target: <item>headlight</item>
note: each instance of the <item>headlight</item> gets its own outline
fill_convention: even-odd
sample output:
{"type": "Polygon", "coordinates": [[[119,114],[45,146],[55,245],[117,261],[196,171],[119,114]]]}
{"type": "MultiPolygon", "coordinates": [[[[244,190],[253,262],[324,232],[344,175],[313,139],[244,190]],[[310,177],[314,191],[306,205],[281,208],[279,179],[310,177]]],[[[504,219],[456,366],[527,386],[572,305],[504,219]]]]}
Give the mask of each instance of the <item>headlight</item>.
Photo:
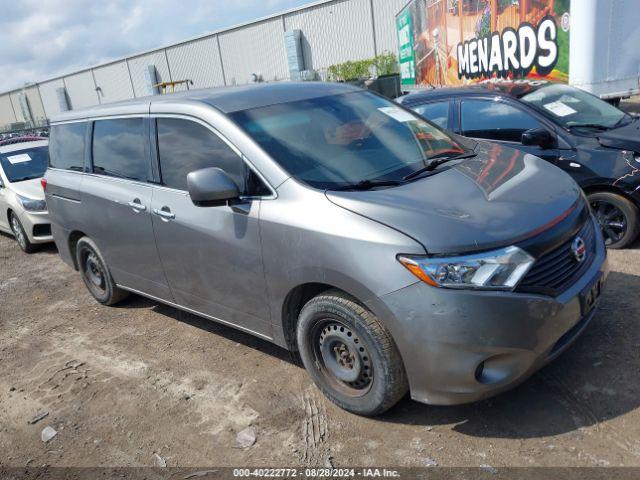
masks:
{"type": "Polygon", "coordinates": [[[29,211],[45,211],[47,207],[46,206],[46,201],[44,200],[31,199],[18,195],[18,199],[24,208],[29,211]]]}
{"type": "Polygon", "coordinates": [[[499,250],[466,256],[436,258],[402,255],[398,256],[398,260],[417,277],[430,285],[437,287],[462,289],[513,290],[530,269],[534,262],[533,258],[520,248],[512,246],[499,250]]]}

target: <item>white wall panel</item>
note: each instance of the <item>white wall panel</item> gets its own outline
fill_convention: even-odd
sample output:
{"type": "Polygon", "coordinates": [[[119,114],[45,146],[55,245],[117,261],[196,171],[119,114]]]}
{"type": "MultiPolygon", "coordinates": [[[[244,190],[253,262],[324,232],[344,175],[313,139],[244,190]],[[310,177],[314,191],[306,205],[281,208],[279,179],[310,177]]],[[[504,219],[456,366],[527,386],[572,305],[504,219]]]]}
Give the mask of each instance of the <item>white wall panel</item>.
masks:
{"type": "Polygon", "coordinates": [[[281,80],[289,77],[284,40],[284,29],[281,16],[277,18],[248,26],[220,34],[219,37],[227,85],[248,83],[252,73],[261,73],[265,81],[281,80]]]}
{"type": "MultiPolygon", "coordinates": [[[[210,36],[205,38],[193,41],[166,49],[173,81],[191,79],[194,85],[189,88],[203,88],[223,86],[224,82],[220,57],[218,50],[217,40],[215,36],[210,36]]],[[[183,90],[187,88],[183,86],[178,89],[183,90]]]]}
{"type": "MultiPolygon", "coordinates": [[[[38,93],[37,87],[33,86],[34,87],[29,87],[24,90],[30,107],[32,118],[36,122],[45,118],[44,110],[38,93]]],[[[10,97],[15,114],[16,121],[21,122],[26,122],[28,119],[24,117],[22,110],[20,106],[19,96],[22,90],[18,90],[11,92],[10,97]]]]}
{"type": "Polygon", "coordinates": [[[94,69],[93,72],[97,86],[100,87],[99,95],[101,104],[129,99],[134,97],[133,89],[129,75],[127,65],[125,61],[118,62],[94,69]]]}
{"type": "Polygon", "coordinates": [[[60,112],[59,104],[57,98],[56,89],[64,86],[62,79],[57,79],[39,84],[39,88],[44,108],[47,118],[51,119],[52,116],[60,112]]]}
{"type": "Polygon", "coordinates": [[[5,94],[0,96],[0,129],[5,127],[12,123],[16,122],[17,120],[14,114],[9,94],[5,94]]]}
{"type": "Polygon", "coordinates": [[[65,76],[64,80],[67,90],[67,94],[70,101],[70,107],[74,110],[90,107],[98,104],[98,99],[91,71],[85,71],[69,76],[65,76]]]}
{"type": "Polygon", "coordinates": [[[134,89],[134,93],[136,97],[148,96],[148,92],[145,77],[148,65],[155,65],[158,83],[167,82],[171,81],[168,64],[167,63],[164,49],[128,59],[128,63],[134,89]]]}
{"type": "Polygon", "coordinates": [[[373,0],[373,7],[375,27],[376,46],[379,54],[389,52],[398,55],[397,37],[395,19],[395,15],[408,3],[407,0],[373,0]]]}
{"type": "Polygon", "coordinates": [[[302,30],[304,39],[303,43],[306,67],[321,70],[340,62],[370,58],[375,55],[374,49],[372,17],[370,0],[338,0],[338,1],[287,14],[285,20],[287,30],[298,29],[302,30]]]}

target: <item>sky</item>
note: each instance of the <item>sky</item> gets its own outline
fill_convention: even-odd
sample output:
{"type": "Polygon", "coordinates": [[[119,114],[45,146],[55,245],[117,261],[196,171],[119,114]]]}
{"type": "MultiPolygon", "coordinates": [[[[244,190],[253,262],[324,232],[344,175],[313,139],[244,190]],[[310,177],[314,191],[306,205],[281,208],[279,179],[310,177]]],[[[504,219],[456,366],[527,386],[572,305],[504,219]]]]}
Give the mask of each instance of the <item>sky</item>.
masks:
{"type": "Polygon", "coordinates": [[[139,52],[162,46],[309,3],[312,0],[0,0],[0,92],[21,87],[28,82],[36,82],[139,52]]]}

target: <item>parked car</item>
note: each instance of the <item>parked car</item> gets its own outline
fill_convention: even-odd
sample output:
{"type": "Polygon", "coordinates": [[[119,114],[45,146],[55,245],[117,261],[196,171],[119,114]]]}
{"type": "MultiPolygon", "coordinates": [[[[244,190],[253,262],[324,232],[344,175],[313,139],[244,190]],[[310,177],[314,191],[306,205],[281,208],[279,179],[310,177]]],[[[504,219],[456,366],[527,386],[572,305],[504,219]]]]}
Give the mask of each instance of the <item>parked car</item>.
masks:
{"type": "Polygon", "coordinates": [[[499,81],[464,87],[419,91],[403,97],[400,102],[441,127],[472,138],[488,140],[512,147],[545,159],[569,173],[585,191],[603,232],[607,246],[611,248],[625,248],[635,241],[640,230],[640,119],[630,115],[588,93],[570,86],[542,81],[499,81]]]}
{"type": "Polygon", "coordinates": [[[113,305],[130,291],[240,329],[300,353],[304,365],[319,388],[338,405],[357,414],[374,415],[389,409],[410,389],[413,399],[432,404],[456,404],[485,398],[516,385],[565,350],[589,324],[608,271],[604,241],[579,187],[568,175],[540,159],[509,148],[447,134],[406,109],[372,93],[341,84],[287,83],[188,92],[63,113],[52,119],[50,158],[46,187],[54,237],[62,259],[78,270],[91,294],[102,304],[113,305]]]}
{"type": "Polygon", "coordinates": [[[23,251],[30,253],[36,249],[37,244],[47,243],[53,241],[41,180],[47,168],[48,163],[47,140],[37,137],[16,137],[0,142],[0,230],[12,234],[23,251]]]}

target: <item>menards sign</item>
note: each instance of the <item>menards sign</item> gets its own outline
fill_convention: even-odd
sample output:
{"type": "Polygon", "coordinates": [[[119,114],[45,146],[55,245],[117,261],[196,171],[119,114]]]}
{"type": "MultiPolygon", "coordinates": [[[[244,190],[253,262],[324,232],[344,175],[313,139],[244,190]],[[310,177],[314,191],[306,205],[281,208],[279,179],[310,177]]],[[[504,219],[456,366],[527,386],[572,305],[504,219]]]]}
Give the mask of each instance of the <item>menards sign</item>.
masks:
{"type": "Polygon", "coordinates": [[[437,86],[462,84],[493,78],[545,78],[560,81],[568,81],[569,35],[569,0],[414,0],[397,15],[396,20],[402,81],[404,85],[425,84],[437,86]]]}

